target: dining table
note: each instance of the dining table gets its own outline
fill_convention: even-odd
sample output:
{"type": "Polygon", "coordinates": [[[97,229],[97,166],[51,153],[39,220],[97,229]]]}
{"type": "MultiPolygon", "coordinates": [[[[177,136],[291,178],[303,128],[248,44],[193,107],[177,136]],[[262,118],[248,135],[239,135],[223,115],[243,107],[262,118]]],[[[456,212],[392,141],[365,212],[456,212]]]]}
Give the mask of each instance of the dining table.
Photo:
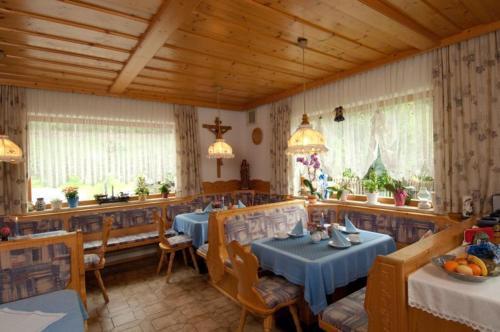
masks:
{"type": "Polygon", "coordinates": [[[303,286],[305,300],[314,314],[318,314],[328,306],[327,298],[329,294],[333,294],[336,288],[345,286],[351,282],[368,275],[369,271],[377,256],[390,254],[396,250],[396,244],[392,237],[385,234],[359,230],[360,243],[341,250],[330,246],[330,238],[314,244],[309,234],[299,237],[290,237],[285,239],[271,238],[260,239],[252,243],[251,249],[258,259],[262,269],[270,271],[285,278],[291,283],[303,286]]]}
{"type": "Polygon", "coordinates": [[[186,213],[175,216],[172,227],[176,232],[182,233],[187,235],[192,238],[192,243],[195,248],[198,248],[208,241],[208,226],[209,212],[194,212],[192,213],[186,213]]]}

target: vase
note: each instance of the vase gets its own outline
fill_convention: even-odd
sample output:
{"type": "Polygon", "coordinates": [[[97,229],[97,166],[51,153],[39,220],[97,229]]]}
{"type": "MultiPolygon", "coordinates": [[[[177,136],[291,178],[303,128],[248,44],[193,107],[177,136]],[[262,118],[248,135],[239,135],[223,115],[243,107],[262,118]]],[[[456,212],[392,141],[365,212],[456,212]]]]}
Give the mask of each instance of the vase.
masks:
{"type": "Polygon", "coordinates": [[[60,210],[62,207],[62,201],[60,200],[55,200],[51,201],[51,206],[54,211],[60,210]]]}
{"type": "Polygon", "coordinates": [[[37,198],[35,205],[35,210],[38,211],[44,211],[46,206],[44,199],[45,198],[37,198]]]}
{"type": "Polygon", "coordinates": [[[342,191],[340,198],[340,201],[345,202],[349,199],[348,198],[349,192],[347,190],[343,190],[345,191],[342,191]]]}
{"type": "Polygon", "coordinates": [[[367,204],[372,205],[376,205],[378,202],[378,192],[373,192],[375,193],[367,193],[367,204]]]}
{"type": "Polygon", "coordinates": [[[313,243],[319,243],[321,241],[322,237],[322,232],[320,231],[314,231],[311,235],[311,239],[313,243]]]}
{"type": "Polygon", "coordinates": [[[404,206],[405,204],[406,198],[408,194],[403,190],[399,190],[394,193],[394,198],[395,206],[404,206]]]}
{"type": "Polygon", "coordinates": [[[78,207],[79,203],[79,197],[77,196],[73,197],[67,197],[68,206],[71,208],[75,208],[78,207]]]}

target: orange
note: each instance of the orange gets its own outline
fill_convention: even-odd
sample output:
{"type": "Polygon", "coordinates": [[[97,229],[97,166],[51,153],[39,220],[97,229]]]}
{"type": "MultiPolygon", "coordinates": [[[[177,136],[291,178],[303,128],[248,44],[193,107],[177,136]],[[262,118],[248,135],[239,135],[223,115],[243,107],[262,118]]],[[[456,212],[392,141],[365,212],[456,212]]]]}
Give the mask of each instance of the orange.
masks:
{"type": "Polygon", "coordinates": [[[482,273],[481,269],[477,264],[471,263],[467,265],[472,269],[473,273],[474,276],[478,276],[482,275],[482,273]]]}
{"type": "Polygon", "coordinates": [[[451,261],[446,261],[443,265],[443,266],[447,271],[451,272],[455,272],[455,270],[458,266],[459,265],[456,261],[450,260],[451,261]]]}

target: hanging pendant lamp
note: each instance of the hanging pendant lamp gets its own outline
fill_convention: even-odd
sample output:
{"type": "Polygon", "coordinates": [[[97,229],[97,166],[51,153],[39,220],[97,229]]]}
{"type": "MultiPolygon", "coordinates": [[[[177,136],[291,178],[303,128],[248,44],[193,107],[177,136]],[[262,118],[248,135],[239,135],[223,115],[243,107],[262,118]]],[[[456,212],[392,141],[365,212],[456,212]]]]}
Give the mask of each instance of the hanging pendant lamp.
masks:
{"type": "MultiPolygon", "coordinates": [[[[306,111],[305,79],[304,78],[303,89],[303,110],[304,112],[301,123],[294,133],[291,136],[288,141],[287,153],[292,155],[295,154],[310,154],[327,152],[328,150],[325,144],[325,139],[322,133],[314,129],[310,123],[306,111]]],[[[304,67],[305,65],[305,48],[307,45],[307,38],[298,37],[298,44],[302,49],[302,59],[303,73],[305,73],[304,67]]]]}
{"type": "MultiPolygon", "coordinates": [[[[220,117],[216,117],[215,121],[215,125],[213,128],[216,138],[215,142],[211,144],[208,148],[208,153],[207,157],[210,159],[230,159],[234,158],[233,150],[231,146],[224,141],[223,134],[228,130],[232,128],[228,126],[221,126],[221,122],[219,118],[220,117]]],[[[218,87],[217,92],[217,105],[220,114],[219,93],[222,88],[218,87]]]]}
{"type": "Polygon", "coordinates": [[[21,148],[11,140],[5,135],[0,135],[0,162],[17,163],[23,161],[23,154],[21,148]]]}

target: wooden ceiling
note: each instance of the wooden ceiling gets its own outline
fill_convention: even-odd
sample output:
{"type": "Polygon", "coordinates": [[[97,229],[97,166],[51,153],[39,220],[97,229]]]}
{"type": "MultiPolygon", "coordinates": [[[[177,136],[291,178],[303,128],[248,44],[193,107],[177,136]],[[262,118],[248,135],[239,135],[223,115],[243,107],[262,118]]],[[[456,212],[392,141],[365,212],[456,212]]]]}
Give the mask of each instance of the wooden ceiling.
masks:
{"type": "Polygon", "coordinates": [[[0,0],[0,48],[6,55],[0,62],[0,84],[4,84],[155,100],[212,107],[217,106],[216,89],[220,85],[220,107],[233,110],[244,110],[300,92],[303,81],[310,88],[411,55],[500,28],[500,0],[163,0],[0,0]],[[305,57],[305,72],[302,71],[302,51],[296,44],[297,37],[304,35],[309,41],[305,57]]]}

